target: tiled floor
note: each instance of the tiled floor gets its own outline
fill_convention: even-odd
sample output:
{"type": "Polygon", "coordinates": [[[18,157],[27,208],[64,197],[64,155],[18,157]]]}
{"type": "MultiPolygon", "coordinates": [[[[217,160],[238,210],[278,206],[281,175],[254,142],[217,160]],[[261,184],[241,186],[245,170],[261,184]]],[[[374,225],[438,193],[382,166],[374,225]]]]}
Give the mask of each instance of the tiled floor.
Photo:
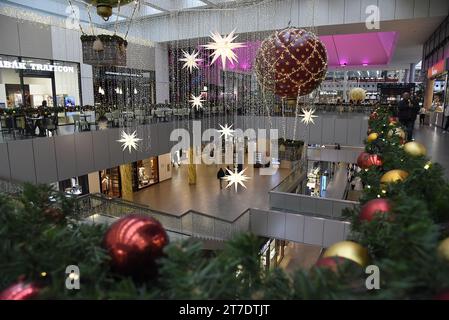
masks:
{"type": "Polygon", "coordinates": [[[197,165],[197,181],[196,185],[189,185],[187,175],[187,165],[182,165],[181,167],[172,169],[173,177],[170,179],[149,187],[134,194],[134,201],[138,203],[146,205],[155,210],[170,213],[176,215],[180,215],[189,210],[194,210],[199,212],[229,220],[233,220],[249,208],[269,209],[269,203],[268,192],[278,184],[286,177],[290,170],[285,169],[279,169],[274,176],[265,176],[259,175],[259,169],[254,169],[251,165],[245,166],[248,168],[245,172],[251,179],[246,182],[247,189],[240,187],[236,193],[234,187],[227,189],[225,181],[223,184],[223,189],[220,189],[219,180],[215,177],[220,166],[214,165],[197,165]]]}
{"type": "Polygon", "coordinates": [[[305,270],[309,270],[316,262],[320,256],[321,252],[321,247],[317,246],[290,242],[285,250],[284,257],[280,264],[280,268],[284,269],[288,275],[299,269],[305,270]]]}
{"type": "Polygon", "coordinates": [[[418,125],[415,125],[414,138],[417,141],[422,143],[426,146],[428,155],[433,162],[437,162],[442,165],[445,169],[445,175],[446,179],[449,179],[449,133],[442,133],[442,129],[434,126],[430,127],[426,126],[419,127],[418,125]]]}

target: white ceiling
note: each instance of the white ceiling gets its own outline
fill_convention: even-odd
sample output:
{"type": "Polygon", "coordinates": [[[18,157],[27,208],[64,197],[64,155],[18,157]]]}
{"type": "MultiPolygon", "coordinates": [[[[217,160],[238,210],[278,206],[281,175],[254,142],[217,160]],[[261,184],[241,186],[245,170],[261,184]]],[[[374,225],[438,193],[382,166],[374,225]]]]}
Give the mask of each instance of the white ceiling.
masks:
{"type": "MultiPolygon", "coordinates": [[[[138,0],[140,3],[138,9],[135,14],[134,18],[140,18],[163,15],[181,11],[194,10],[204,10],[222,7],[232,7],[265,1],[267,0],[138,0]]],[[[71,11],[68,0],[0,0],[0,3],[2,3],[16,7],[35,11],[60,17],[67,17],[71,11]]],[[[105,25],[109,23],[115,22],[118,16],[119,21],[123,21],[130,18],[134,10],[134,3],[129,4],[121,7],[119,13],[117,8],[112,9],[114,13],[108,22],[103,21],[100,17],[96,15],[95,8],[90,8],[91,17],[93,23],[99,26],[105,25]]],[[[82,0],[71,0],[72,4],[80,9],[80,20],[83,22],[89,22],[90,21],[87,9],[88,5],[88,1],[82,0]]]]}

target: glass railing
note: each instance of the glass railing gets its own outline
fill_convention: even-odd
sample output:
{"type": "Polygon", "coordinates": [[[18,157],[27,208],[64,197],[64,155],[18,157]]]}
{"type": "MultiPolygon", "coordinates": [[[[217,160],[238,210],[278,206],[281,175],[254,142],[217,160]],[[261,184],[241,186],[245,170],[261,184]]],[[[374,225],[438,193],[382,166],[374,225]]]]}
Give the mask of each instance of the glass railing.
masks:
{"type": "Polygon", "coordinates": [[[279,184],[272,189],[272,191],[289,193],[293,191],[300,182],[306,178],[307,166],[307,159],[302,159],[297,161],[289,175],[282,180],[279,184]]]}
{"type": "Polygon", "coordinates": [[[220,218],[211,216],[191,210],[179,216],[169,214],[150,209],[148,207],[119,199],[111,199],[99,194],[91,194],[78,197],[75,200],[75,208],[81,218],[86,218],[98,216],[109,217],[112,219],[120,218],[131,213],[151,216],[161,222],[164,227],[169,231],[185,234],[196,237],[219,240],[226,240],[232,238],[235,234],[248,231],[249,229],[249,212],[246,211],[232,221],[225,220],[220,218]]]}

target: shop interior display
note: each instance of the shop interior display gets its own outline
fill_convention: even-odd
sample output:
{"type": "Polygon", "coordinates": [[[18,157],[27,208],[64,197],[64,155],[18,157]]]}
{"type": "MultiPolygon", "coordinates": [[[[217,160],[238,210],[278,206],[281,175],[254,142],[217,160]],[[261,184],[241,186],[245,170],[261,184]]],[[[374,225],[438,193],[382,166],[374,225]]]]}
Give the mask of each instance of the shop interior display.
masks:
{"type": "Polygon", "coordinates": [[[114,168],[108,169],[100,171],[99,176],[100,174],[100,185],[101,193],[111,198],[119,198],[121,195],[120,172],[119,166],[114,168]]]}
{"type": "Polygon", "coordinates": [[[158,165],[158,157],[152,157],[144,160],[138,161],[134,164],[134,190],[138,190],[151,185],[155,184],[159,182],[158,165]]]}

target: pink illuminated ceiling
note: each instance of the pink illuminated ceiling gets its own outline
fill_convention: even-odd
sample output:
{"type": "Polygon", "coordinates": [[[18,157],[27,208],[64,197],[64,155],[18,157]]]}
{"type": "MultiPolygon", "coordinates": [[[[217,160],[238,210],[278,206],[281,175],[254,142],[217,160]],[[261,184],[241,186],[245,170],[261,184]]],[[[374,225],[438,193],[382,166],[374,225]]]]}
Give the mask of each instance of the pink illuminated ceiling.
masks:
{"type": "MultiPolygon", "coordinates": [[[[394,32],[377,32],[357,34],[323,35],[319,37],[326,47],[328,55],[329,69],[345,66],[350,67],[358,67],[381,66],[388,65],[394,53],[397,39],[399,33],[394,32]]],[[[245,43],[246,47],[237,49],[235,51],[238,57],[238,63],[234,64],[227,63],[226,70],[243,71],[251,71],[261,41],[254,41],[245,43]]],[[[217,68],[221,68],[221,63],[217,68]]]]}
{"type": "Polygon", "coordinates": [[[375,32],[373,33],[353,34],[320,36],[320,38],[327,48],[328,53],[329,67],[336,67],[346,64],[348,66],[381,65],[387,65],[390,61],[393,54],[397,37],[397,32],[375,32]]]}

